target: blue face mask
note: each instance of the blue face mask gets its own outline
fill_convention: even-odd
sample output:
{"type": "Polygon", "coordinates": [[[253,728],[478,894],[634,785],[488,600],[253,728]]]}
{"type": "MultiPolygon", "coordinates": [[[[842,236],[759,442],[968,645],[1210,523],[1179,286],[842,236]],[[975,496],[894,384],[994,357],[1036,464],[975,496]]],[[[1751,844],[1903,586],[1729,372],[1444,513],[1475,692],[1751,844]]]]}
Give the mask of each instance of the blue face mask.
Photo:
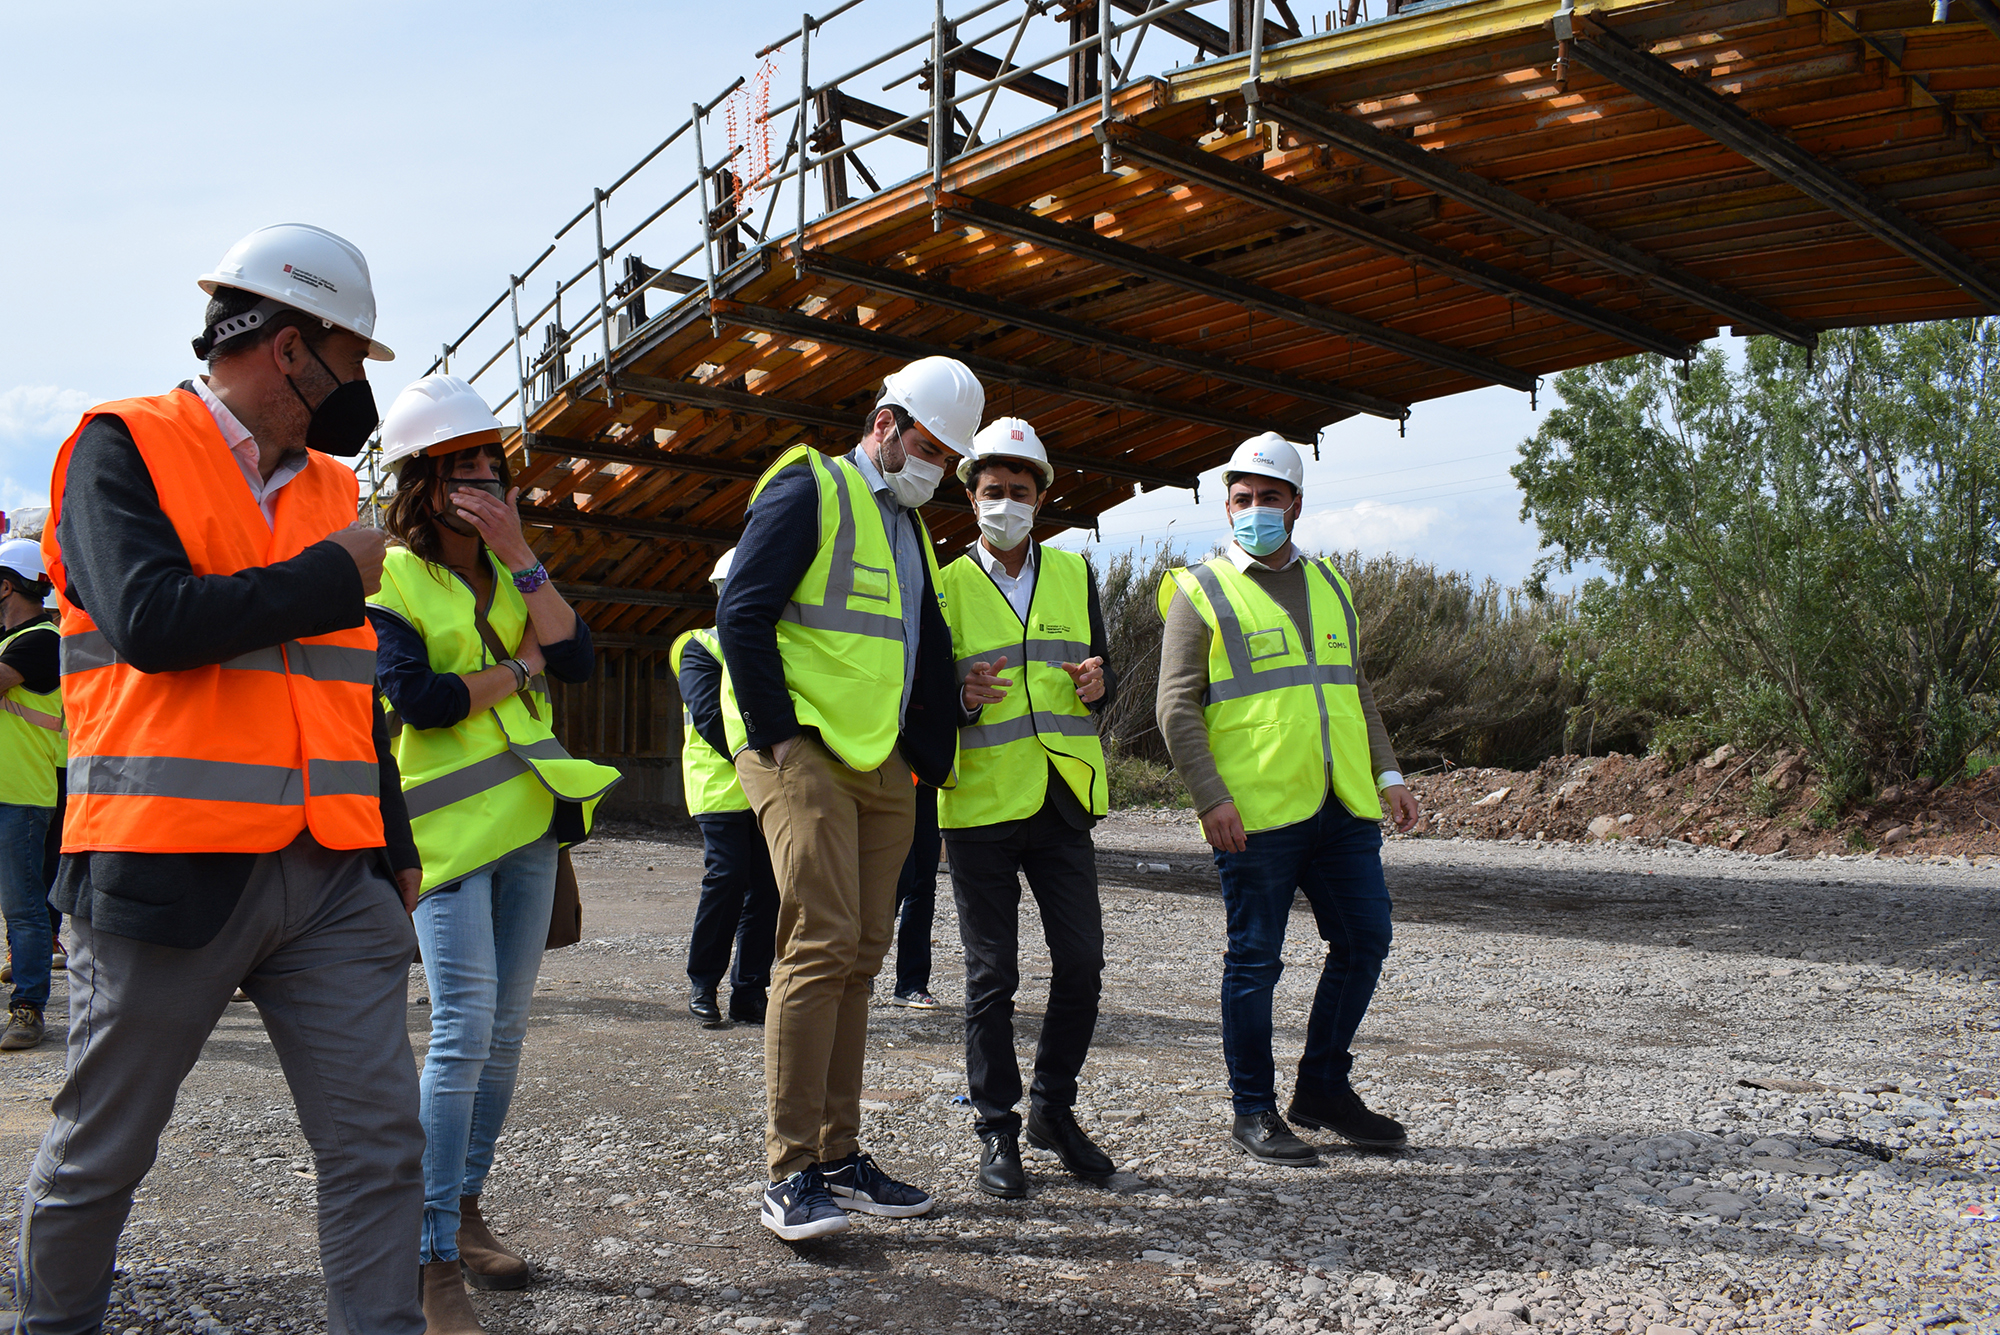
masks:
{"type": "Polygon", "coordinates": [[[1267,507],[1250,507],[1236,513],[1232,519],[1233,539],[1243,550],[1256,557],[1267,556],[1281,549],[1289,539],[1284,520],[1286,509],[1267,507]]]}

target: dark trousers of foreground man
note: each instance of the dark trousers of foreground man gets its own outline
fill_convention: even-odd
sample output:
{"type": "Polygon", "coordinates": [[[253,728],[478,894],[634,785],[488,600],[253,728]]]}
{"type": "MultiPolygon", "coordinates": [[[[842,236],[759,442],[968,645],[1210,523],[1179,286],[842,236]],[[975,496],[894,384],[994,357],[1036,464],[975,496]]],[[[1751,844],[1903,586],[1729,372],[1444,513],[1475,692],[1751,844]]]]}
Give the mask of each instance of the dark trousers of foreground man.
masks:
{"type": "Polygon", "coordinates": [[[423,1210],[417,1075],[406,1033],[408,968],[414,953],[414,931],[377,852],[326,850],[307,834],[279,852],[258,855],[238,905],[214,940],[195,950],[155,945],[97,930],[80,916],[72,924],[68,1074],[24,1192],[16,1284],[23,1335],[81,1335],[98,1330],[108,1300],[118,1239],[184,1080],[239,984],[255,1002],[272,1041],[316,1159],[322,1261],[332,1335],[418,1335],[416,1267],[410,1264],[423,1210]]]}

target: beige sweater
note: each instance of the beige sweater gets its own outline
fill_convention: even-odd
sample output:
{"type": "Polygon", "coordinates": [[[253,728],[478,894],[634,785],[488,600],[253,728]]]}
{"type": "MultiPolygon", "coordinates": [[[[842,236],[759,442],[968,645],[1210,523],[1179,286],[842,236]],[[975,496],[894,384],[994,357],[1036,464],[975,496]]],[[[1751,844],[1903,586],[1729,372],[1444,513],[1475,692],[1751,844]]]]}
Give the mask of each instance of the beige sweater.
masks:
{"type": "MultiPolygon", "coordinates": [[[[1209,749],[1202,699],[1209,684],[1208,662],[1212,632],[1182,591],[1176,589],[1166,612],[1156,711],[1157,721],[1176,770],[1200,814],[1232,798],[1209,749]]],[[[1282,607],[1298,627],[1310,626],[1310,603],[1302,561],[1275,571],[1253,561],[1244,572],[1282,607]]],[[[1360,671],[1356,644],[1356,678],[1369,741],[1371,772],[1375,776],[1400,769],[1365,676],[1360,671]]]]}

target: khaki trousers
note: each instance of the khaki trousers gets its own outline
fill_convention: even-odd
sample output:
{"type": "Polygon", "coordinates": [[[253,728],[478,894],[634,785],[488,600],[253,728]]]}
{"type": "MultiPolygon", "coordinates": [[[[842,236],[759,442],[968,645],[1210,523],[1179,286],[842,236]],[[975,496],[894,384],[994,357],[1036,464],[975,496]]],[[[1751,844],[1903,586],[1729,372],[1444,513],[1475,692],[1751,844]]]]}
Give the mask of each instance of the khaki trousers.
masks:
{"type": "Polygon", "coordinates": [[[806,733],[788,750],[783,765],[775,765],[767,752],[745,750],[735,759],[738,776],[769,847],[780,894],[776,960],[771,977],[765,1027],[768,1168],[773,1182],[813,1164],[840,1160],[859,1148],[860,1102],[871,986],[893,938],[896,885],[914,833],[914,793],[910,770],[896,750],[873,772],[854,771],[835,759],[815,736],[806,733]]]}

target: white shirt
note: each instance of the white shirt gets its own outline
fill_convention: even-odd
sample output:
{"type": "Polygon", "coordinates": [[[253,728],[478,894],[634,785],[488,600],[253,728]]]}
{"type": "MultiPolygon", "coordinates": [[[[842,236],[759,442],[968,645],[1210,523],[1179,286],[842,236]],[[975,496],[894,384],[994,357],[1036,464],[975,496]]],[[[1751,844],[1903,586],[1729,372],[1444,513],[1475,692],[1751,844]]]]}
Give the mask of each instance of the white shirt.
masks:
{"type": "Polygon", "coordinates": [[[893,496],[878,467],[859,445],[847,455],[874,494],[891,546],[899,589],[905,649],[903,694],[899,706],[899,730],[905,725],[914,683],[921,624],[921,597],[924,586],[924,558],[913,526],[905,517],[908,511],[893,496]]]}
{"type": "Polygon", "coordinates": [[[195,377],[192,382],[196,392],[216,423],[225,443],[233,455],[268,526],[275,526],[275,496],[283,486],[303,471],[307,461],[307,451],[298,449],[282,459],[267,481],[261,474],[258,447],[250,432],[211,391],[202,377],[195,377]]]}
{"type": "Polygon", "coordinates": [[[1000,558],[988,549],[982,539],[974,543],[973,550],[977,559],[1025,626],[1034,592],[1038,559],[1038,545],[1031,539],[1023,539],[1028,545],[1028,553],[1018,576],[1009,576],[1000,558]]]}

